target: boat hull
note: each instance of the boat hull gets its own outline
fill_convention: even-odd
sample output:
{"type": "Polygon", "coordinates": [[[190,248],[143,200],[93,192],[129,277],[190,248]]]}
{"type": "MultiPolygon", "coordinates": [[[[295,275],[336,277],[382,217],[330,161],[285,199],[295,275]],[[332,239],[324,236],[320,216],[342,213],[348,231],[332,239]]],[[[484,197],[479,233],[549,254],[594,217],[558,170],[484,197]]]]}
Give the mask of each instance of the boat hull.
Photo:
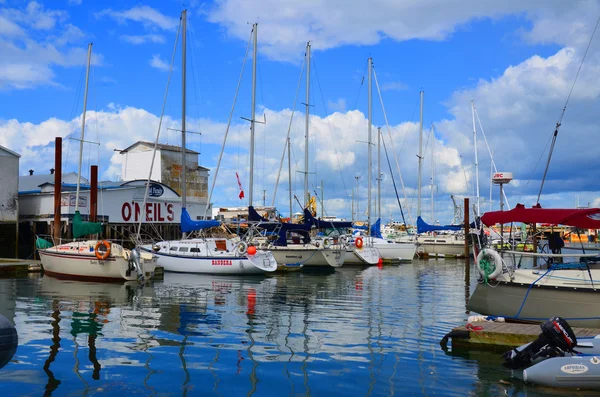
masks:
{"type": "Polygon", "coordinates": [[[563,317],[571,326],[596,328],[600,327],[600,290],[586,290],[570,287],[542,286],[535,286],[529,289],[529,284],[521,284],[513,282],[501,282],[497,285],[493,287],[482,283],[478,284],[467,305],[468,310],[482,314],[514,318],[524,321],[542,322],[554,316],[563,317]]]}
{"type": "Polygon", "coordinates": [[[376,265],[379,263],[380,256],[378,251],[376,248],[368,247],[361,247],[363,248],[350,247],[346,249],[346,253],[344,261],[345,265],[363,266],[376,265]]]}
{"type": "MultiPolygon", "coordinates": [[[[106,260],[99,260],[95,255],[93,249],[96,243],[92,241],[83,243],[71,243],[38,251],[45,274],[62,278],[68,278],[105,281],[124,280],[130,281],[138,279],[138,274],[136,270],[131,268],[126,251],[119,246],[112,244],[111,253],[106,260]]],[[[153,259],[143,259],[141,265],[146,278],[152,277],[156,264],[153,259]]]]}
{"type": "Polygon", "coordinates": [[[464,258],[465,256],[464,240],[454,240],[453,238],[419,237],[418,242],[417,254],[420,256],[439,257],[460,258],[464,258]]]}
{"type": "Polygon", "coordinates": [[[307,267],[341,267],[344,263],[344,249],[328,248],[312,248],[294,247],[292,244],[285,247],[272,247],[271,251],[279,265],[289,267],[296,266],[307,267]]]}
{"type": "Polygon", "coordinates": [[[411,261],[414,257],[416,253],[416,245],[413,243],[397,243],[381,242],[383,243],[374,242],[373,247],[377,249],[381,258],[387,260],[411,261]]]}

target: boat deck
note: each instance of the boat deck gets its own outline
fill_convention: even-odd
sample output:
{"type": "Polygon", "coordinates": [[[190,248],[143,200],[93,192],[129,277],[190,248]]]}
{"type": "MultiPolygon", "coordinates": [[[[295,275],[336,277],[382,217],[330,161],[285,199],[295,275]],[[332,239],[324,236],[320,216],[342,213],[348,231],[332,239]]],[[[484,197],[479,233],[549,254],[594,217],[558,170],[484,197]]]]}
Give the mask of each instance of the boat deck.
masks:
{"type": "MultiPolygon", "coordinates": [[[[456,327],[452,331],[462,332],[469,331],[469,338],[452,338],[452,348],[459,348],[496,349],[503,349],[517,347],[535,340],[541,332],[540,324],[531,324],[482,321],[484,322],[473,322],[460,327],[456,327]]],[[[588,328],[572,327],[576,337],[594,337],[600,334],[600,329],[596,328],[588,328]]]]}

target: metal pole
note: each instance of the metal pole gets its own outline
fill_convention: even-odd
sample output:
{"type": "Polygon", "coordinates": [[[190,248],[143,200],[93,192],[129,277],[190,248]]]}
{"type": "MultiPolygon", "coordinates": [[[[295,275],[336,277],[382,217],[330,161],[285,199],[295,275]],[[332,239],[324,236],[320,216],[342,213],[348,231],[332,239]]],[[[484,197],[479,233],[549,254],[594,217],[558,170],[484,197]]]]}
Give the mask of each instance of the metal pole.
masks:
{"type": "Polygon", "coordinates": [[[61,204],[62,182],[62,137],[55,137],[55,172],[54,179],[55,183],[54,188],[54,220],[53,233],[54,245],[60,244],[61,232],[61,204]]]}
{"type": "Polygon", "coordinates": [[[434,127],[432,122],[431,127],[431,221],[435,223],[434,202],[434,169],[435,171],[434,162],[434,144],[435,140],[434,135],[434,127]]]}
{"type": "Polygon", "coordinates": [[[303,206],[307,207],[309,203],[308,181],[309,159],[308,155],[309,145],[309,120],[310,86],[310,67],[311,45],[308,41],[306,48],[306,61],[307,69],[306,82],[305,125],[305,158],[304,181],[304,191],[303,195],[305,201],[303,206]]]}
{"type": "Polygon", "coordinates": [[[474,144],[475,162],[475,168],[476,190],[476,206],[477,212],[476,216],[480,216],[480,199],[479,180],[478,157],[477,136],[476,132],[475,117],[475,107],[473,99],[471,102],[472,106],[472,115],[474,144]]]}
{"type": "Polygon", "coordinates": [[[289,136],[287,139],[288,151],[288,172],[289,176],[288,180],[289,184],[289,199],[290,219],[290,224],[292,221],[293,215],[292,194],[292,190],[291,169],[291,144],[289,136]]]}
{"type": "Polygon", "coordinates": [[[90,207],[89,218],[90,222],[97,222],[97,209],[98,187],[98,166],[92,164],[90,174],[90,207]]]}
{"type": "Polygon", "coordinates": [[[470,230],[469,209],[469,199],[467,196],[464,200],[464,225],[465,235],[464,242],[465,240],[464,247],[464,252],[465,258],[469,258],[469,234],[470,230]]]}
{"type": "MultiPolygon", "coordinates": [[[[186,10],[183,10],[181,18],[182,18],[182,133],[182,167],[181,171],[182,191],[182,209],[185,209],[187,204],[187,169],[186,162],[187,158],[186,145],[186,35],[186,10]]],[[[182,239],[186,239],[187,233],[183,231],[182,235],[182,239]]],[[[145,213],[145,207],[142,211],[145,213]]]]}
{"type": "Polygon", "coordinates": [[[371,199],[372,157],[371,149],[372,135],[372,58],[369,58],[368,61],[368,178],[368,198],[367,203],[368,207],[367,211],[368,223],[368,232],[370,236],[371,216],[371,199]]]}
{"type": "Polygon", "coordinates": [[[81,133],[79,151],[79,155],[78,174],[76,192],[75,212],[79,211],[78,210],[79,198],[81,173],[84,138],[85,125],[87,102],[89,79],[89,74],[91,61],[92,43],[89,43],[88,48],[87,62],[86,79],[84,95],[84,101],[82,119],[81,133]]]}
{"type": "Polygon", "coordinates": [[[381,138],[382,140],[381,131],[381,127],[378,127],[378,218],[381,219],[381,176],[382,178],[381,169],[381,138]]]}
{"type": "Polygon", "coordinates": [[[423,129],[423,113],[424,93],[422,90],[420,93],[420,114],[419,137],[419,144],[418,167],[418,180],[417,184],[418,184],[417,188],[418,192],[417,211],[417,217],[421,216],[421,191],[422,157],[422,151],[423,129]]]}
{"type": "Polygon", "coordinates": [[[254,151],[255,129],[255,114],[256,92],[256,80],[257,58],[257,31],[258,25],[256,22],[253,26],[254,35],[253,38],[253,58],[252,79],[251,116],[250,153],[250,170],[249,193],[249,206],[253,206],[253,196],[254,164],[254,151]]]}
{"type": "Polygon", "coordinates": [[[321,180],[321,215],[322,213],[321,217],[324,218],[325,214],[324,213],[324,189],[323,180],[321,180]]]}

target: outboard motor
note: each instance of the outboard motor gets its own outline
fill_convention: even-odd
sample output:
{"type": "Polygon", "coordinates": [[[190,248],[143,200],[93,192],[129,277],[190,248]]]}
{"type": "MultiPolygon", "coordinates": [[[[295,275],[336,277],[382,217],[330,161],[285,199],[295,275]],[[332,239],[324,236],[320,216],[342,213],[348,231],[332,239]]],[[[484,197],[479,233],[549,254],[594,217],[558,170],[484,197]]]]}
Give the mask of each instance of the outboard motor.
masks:
{"type": "Polygon", "coordinates": [[[137,271],[138,275],[138,279],[139,279],[143,280],[144,276],[144,273],[141,266],[141,260],[139,250],[136,248],[132,248],[129,263],[130,267],[134,267],[132,268],[137,271]]]}
{"type": "Polygon", "coordinates": [[[513,369],[520,369],[528,367],[538,358],[562,357],[567,353],[571,353],[577,344],[577,340],[573,331],[566,321],[560,317],[554,317],[540,325],[542,332],[536,340],[522,348],[511,350],[503,354],[504,361],[503,366],[513,369]]]}

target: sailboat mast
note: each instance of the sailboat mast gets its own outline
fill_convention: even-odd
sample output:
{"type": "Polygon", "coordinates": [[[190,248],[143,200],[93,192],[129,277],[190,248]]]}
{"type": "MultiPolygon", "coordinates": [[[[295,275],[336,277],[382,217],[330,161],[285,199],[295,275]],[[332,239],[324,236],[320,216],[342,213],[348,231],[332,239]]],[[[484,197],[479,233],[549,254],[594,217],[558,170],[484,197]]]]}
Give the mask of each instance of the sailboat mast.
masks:
{"type": "MultiPolygon", "coordinates": [[[[182,122],[181,126],[182,154],[182,167],[181,171],[182,193],[182,209],[186,209],[187,197],[187,185],[186,146],[186,35],[186,10],[182,10],[182,20],[182,122]]],[[[183,232],[181,237],[185,240],[187,233],[183,232]]]]}
{"type": "Polygon", "coordinates": [[[372,170],[372,155],[371,151],[372,133],[372,58],[369,57],[368,60],[368,177],[367,175],[368,183],[368,206],[367,210],[368,214],[368,219],[369,233],[370,235],[371,217],[371,188],[372,180],[371,182],[372,170]]]}
{"type": "Polygon", "coordinates": [[[288,176],[289,176],[288,180],[289,188],[289,199],[290,219],[290,224],[292,221],[293,216],[292,195],[292,188],[291,167],[291,140],[289,136],[288,136],[287,140],[288,160],[288,176]]]}
{"type": "Polygon", "coordinates": [[[306,82],[306,93],[305,130],[305,152],[304,187],[304,206],[307,207],[309,203],[308,182],[309,159],[308,155],[309,145],[309,120],[310,86],[310,79],[311,45],[308,41],[306,48],[306,63],[307,67],[306,82]]]}
{"type": "Polygon", "coordinates": [[[421,216],[421,189],[422,167],[422,151],[423,129],[423,109],[424,95],[424,91],[420,91],[420,114],[419,137],[419,144],[418,167],[418,180],[417,193],[418,197],[417,204],[417,217],[421,216]]]}
{"type": "Polygon", "coordinates": [[[381,170],[381,137],[382,139],[381,132],[381,127],[378,127],[378,165],[378,198],[378,218],[381,219],[381,175],[382,177],[381,170]]]}
{"type": "MultiPolygon", "coordinates": [[[[75,212],[77,212],[79,203],[80,183],[81,175],[82,161],[84,138],[85,125],[87,102],[88,92],[89,76],[91,60],[92,44],[93,43],[89,43],[88,48],[87,63],[86,78],[84,95],[84,99],[82,119],[81,133],[79,149],[79,153],[78,174],[76,192],[75,208],[75,212]]],[[[62,187],[54,187],[59,189],[62,187]]]]}
{"type": "Polygon", "coordinates": [[[250,124],[251,122],[250,147],[250,165],[249,198],[249,206],[253,206],[253,190],[254,168],[254,152],[255,130],[255,114],[256,92],[256,79],[257,57],[257,31],[258,25],[256,22],[253,26],[253,57],[252,80],[251,115],[250,124]]]}
{"type": "Polygon", "coordinates": [[[431,187],[430,185],[431,191],[431,221],[435,223],[434,206],[434,170],[435,172],[434,161],[435,158],[434,153],[434,144],[435,140],[434,133],[434,126],[432,122],[431,127],[431,181],[431,187]]]}
{"type": "Polygon", "coordinates": [[[475,117],[475,109],[474,100],[471,101],[472,107],[472,111],[473,133],[474,141],[475,163],[475,168],[476,190],[476,208],[477,212],[476,216],[480,216],[480,199],[479,180],[478,157],[477,136],[476,132],[475,117]]]}

